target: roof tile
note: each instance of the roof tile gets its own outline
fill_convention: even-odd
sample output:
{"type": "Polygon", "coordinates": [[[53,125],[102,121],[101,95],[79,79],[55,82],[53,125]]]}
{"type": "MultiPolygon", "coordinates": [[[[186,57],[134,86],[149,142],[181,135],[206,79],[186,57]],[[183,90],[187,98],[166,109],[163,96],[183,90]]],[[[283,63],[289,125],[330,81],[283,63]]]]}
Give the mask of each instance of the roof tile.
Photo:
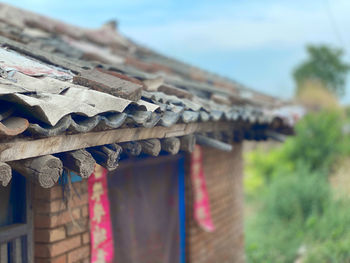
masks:
{"type": "Polygon", "coordinates": [[[94,69],[95,70],[84,70],[78,75],[73,77],[73,83],[88,87],[101,92],[108,93],[112,95],[133,101],[138,101],[141,97],[141,85],[136,84],[132,82],[124,80],[110,74],[107,74],[98,70],[94,69]]]}

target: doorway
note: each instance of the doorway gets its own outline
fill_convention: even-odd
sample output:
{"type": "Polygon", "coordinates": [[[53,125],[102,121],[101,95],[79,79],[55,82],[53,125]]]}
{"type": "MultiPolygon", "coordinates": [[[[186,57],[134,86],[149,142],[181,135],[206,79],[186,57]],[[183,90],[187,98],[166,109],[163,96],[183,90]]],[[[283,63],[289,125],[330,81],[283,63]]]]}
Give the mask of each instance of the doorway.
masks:
{"type": "Polygon", "coordinates": [[[115,171],[108,174],[108,183],[113,230],[115,255],[115,262],[138,263],[184,263],[185,228],[184,181],[184,158],[181,154],[173,156],[169,155],[160,156],[156,158],[148,157],[142,157],[121,161],[120,167],[115,171]]]}

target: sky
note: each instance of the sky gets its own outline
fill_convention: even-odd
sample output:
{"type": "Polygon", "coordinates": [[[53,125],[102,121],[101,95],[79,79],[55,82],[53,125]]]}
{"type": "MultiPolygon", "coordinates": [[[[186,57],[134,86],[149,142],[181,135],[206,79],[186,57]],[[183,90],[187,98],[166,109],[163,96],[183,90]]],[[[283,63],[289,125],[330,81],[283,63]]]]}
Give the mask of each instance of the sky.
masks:
{"type": "MultiPolygon", "coordinates": [[[[175,1],[165,0],[113,0],[86,0],[82,1],[74,0],[67,1],[61,0],[12,0],[4,2],[23,8],[84,27],[97,28],[108,20],[115,19],[119,22],[119,29],[123,34],[137,42],[164,54],[181,60],[188,63],[233,79],[251,88],[276,96],[284,98],[291,98],[294,93],[294,83],[292,77],[292,73],[295,67],[306,59],[305,46],[309,44],[326,44],[344,49],[346,53],[345,60],[350,63],[350,0],[296,0],[292,1],[270,0],[252,0],[248,1],[238,0],[179,0],[175,1]]],[[[342,103],[350,104],[350,78],[348,78],[346,95],[341,99],[342,103]]]]}

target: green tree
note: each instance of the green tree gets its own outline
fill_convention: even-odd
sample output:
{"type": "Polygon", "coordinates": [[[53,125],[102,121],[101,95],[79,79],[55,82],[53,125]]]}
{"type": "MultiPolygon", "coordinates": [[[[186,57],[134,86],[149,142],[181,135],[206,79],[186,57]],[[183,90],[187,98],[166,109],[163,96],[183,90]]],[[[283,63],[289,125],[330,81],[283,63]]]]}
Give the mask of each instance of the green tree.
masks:
{"type": "Polygon", "coordinates": [[[350,69],[350,65],[344,62],[343,59],[344,52],[340,49],[334,48],[329,47],[325,45],[315,46],[307,46],[308,59],[297,67],[294,72],[293,76],[297,86],[297,92],[298,94],[303,87],[305,87],[306,82],[313,81],[320,83],[327,89],[331,92],[338,97],[344,95],[345,91],[346,75],[350,69]]]}

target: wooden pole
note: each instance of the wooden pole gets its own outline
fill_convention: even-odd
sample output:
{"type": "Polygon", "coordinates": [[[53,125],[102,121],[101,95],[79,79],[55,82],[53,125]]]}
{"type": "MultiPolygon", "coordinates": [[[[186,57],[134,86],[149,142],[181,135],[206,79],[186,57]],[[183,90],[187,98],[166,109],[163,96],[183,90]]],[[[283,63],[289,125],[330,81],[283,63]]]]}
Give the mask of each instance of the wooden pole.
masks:
{"type": "Polygon", "coordinates": [[[116,151],[113,150],[106,146],[100,146],[98,147],[88,148],[87,150],[89,151],[95,160],[98,164],[104,167],[109,171],[111,171],[115,170],[118,166],[119,159],[122,151],[121,147],[116,151]]]}
{"type": "Polygon", "coordinates": [[[0,185],[1,183],[4,187],[8,185],[11,180],[12,176],[12,171],[11,167],[7,164],[2,162],[0,162],[0,185]]]}
{"type": "Polygon", "coordinates": [[[76,173],[83,178],[87,178],[93,173],[95,165],[95,161],[91,154],[87,151],[83,149],[82,149],[74,151],[68,152],[57,154],[57,155],[61,160],[63,163],[64,167],[66,167],[70,170],[76,173]]]}
{"type": "Polygon", "coordinates": [[[121,145],[123,149],[123,153],[127,154],[129,156],[136,156],[140,155],[141,151],[142,151],[142,147],[140,143],[136,141],[134,142],[130,142],[122,143],[121,145]]]}
{"type": "Polygon", "coordinates": [[[265,131],[267,132],[265,133],[267,137],[279,142],[284,142],[286,140],[286,136],[277,132],[271,131],[267,130],[269,131],[265,131]]]}
{"type": "Polygon", "coordinates": [[[210,122],[199,123],[177,124],[169,128],[160,126],[156,126],[153,128],[129,128],[106,130],[108,131],[82,133],[78,134],[66,134],[33,140],[31,139],[19,139],[11,141],[5,141],[0,143],[0,161],[5,162],[30,158],[44,155],[70,151],[91,147],[113,143],[119,143],[131,141],[147,140],[153,138],[165,138],[182,136],[196,132],[209,132],[217,130],[232,130],[233,126],[233,123],[227,122],[210,122]]]}
{"type": "Polygon", "coordinates": [[[175,137],[170,137],[172,138],[166,138],[161,140],[161,144],[162,150],[163,150],[169,153],[174,155],[178,153],[180,149],[180,145],[181,145],[180,139],[179,139],[175,137]]]}
{"type": "Polygon", "coordinates": [[[45,156],[10,162],[9,165],[15,170],[24,176],[32,180],[40,185],[45,188],[49,188],[53,186],[58,180],[62,173],[63,169],[63,165],[60,159],[51,155],[45,155],[45,156]]]}
{"type": "Polygon", "coordinates": [[[159,139],[151,139],[147,140],[141,141],[139,143],[141,144],[142,148],[142,152],[146,154],[148,154],[152,156],[158,156],[160,152],[161,148],[161,144],[159,139]]]}
{"type": "Polygon", "coordinates": [[[198,144],[215,148],[220,150],[229,152],[233,149],[232,145],[228,144],[218,140],[214,139],[201,135],[196,135],[196,140],[198,144]]]}
{"type": "Polygon", "coordinates": [[[180,138],[181,144],[180,149],[183,151],[190,152],[190,153],[194,151],[194,149],[196,142],[196,137],[192,134],[188,135],[187,135],[180,138]]]}

